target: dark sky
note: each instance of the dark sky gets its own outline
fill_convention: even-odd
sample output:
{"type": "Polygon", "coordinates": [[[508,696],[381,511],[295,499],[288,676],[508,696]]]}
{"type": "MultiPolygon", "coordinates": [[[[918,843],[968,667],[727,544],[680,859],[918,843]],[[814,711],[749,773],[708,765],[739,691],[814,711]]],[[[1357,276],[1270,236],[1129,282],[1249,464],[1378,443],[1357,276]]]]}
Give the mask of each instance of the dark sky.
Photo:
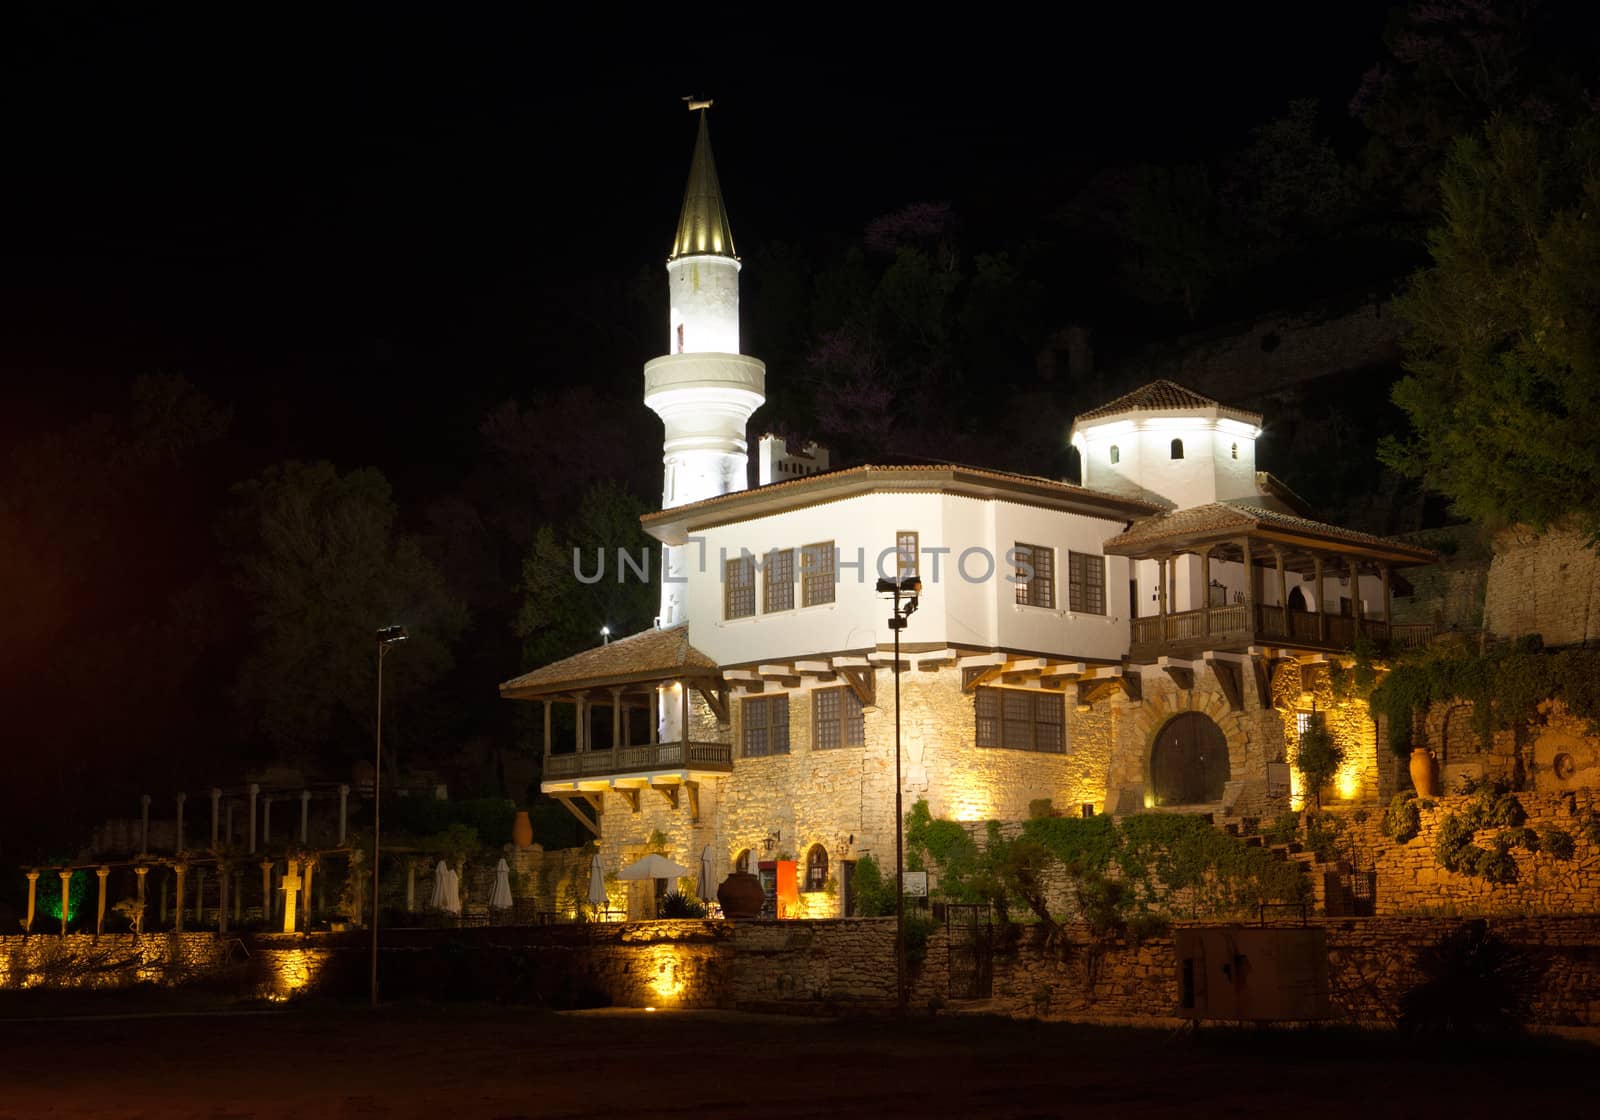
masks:
{"type": "MultiPolygon", "coordinates": [[[[740,246],[858,231],[868,219],[910,201],[947,198],[1002,225],[1007,213],[1049,209],[1100,164],[1178,158],[1233,145],[1296,96],[1322,98],[1331,128],[1344,128],[1344,104],[1379,51],[1384,5],[1348,4],[1124,6],[1092,16],[1073,4],[984,30],[911,24],[883,34],[814,19],[778,29],[629,28],[625,19],[581,29],[551,26],[544,7],[437,5],[407,15],[390,7],[356,15],[217,5],[180,14],[62,15],[45,3],[9,16],[0,57],[6,165],[0,252],[0,438],[12,438],[80,411],[144,370],[179,371],[240,409],[240,436],[271,450],[385,465],[460,452],[486,406],[545,384],[587,380],[630,392],[658,340],[626,288],[664,260],[693,138],[681,94],[716,96],[711,127],[740,246]]],[[[763,19],[796,21],[795,10],[773,8],[763,19]]]]}

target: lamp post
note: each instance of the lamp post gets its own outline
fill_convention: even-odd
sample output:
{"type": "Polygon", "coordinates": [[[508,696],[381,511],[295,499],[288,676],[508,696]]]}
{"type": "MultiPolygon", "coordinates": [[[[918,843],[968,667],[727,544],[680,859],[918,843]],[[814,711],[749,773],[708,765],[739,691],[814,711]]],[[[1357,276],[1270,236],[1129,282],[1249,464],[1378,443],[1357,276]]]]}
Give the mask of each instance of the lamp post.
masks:
{"type": "Polygon", "coordinates": [[[910,615],[916,611],[921,587],[920,577],[913,575],[898,579],[880,579],[875,587],[878,592],[893,595],[892,615],[887,623],[894,636],[895,754],[895,819],[896,957],[897,1011],[904,1014],[908,1001],[904,929],[903,822],[901,760],[900,635],[910,615]]]}
{"type": "Polygon", "coordinates": [[[383,659],[390,645],[407,640],[408,634],[404,627],[391,626],[376,631],[377,655],[377,711],[375,735],[375,759],[373,795],[374,823],[372,842],[372,905],[370,993],[371,1006],[376,1009],[378,1002],[379,871],[382,751],[382,703],[383,659]]]}

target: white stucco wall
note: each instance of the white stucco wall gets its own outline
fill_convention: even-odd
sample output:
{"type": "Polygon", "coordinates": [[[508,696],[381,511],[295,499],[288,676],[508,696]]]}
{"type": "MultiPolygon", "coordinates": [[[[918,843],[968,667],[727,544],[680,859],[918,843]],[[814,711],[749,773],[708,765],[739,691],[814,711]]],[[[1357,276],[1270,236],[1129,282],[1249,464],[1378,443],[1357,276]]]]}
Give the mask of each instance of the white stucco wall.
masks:
{"type": "Polygon", "coordinates": [[[1228,418],[1151,416],[1133,420],[1110,421],[1088,428],[1077,437],[1084,486],[1131,496],[1151,496],[1171,502],[1178,509],[1216,501],[1254,497],[1256,464],[1254,428],[1228,418]],[[1172,459],[1170,447],[1174,438],[1183,440],[1183,459],[1172,459]],[[1111,447],[1117,447],[1118,463],[1111,463],[1111,447]]]}
{"type": "Polygon", "coordinates": [[[736,354],[740,353],[739,308],[739,262],[729,257],[705,255],[681,257],[668,263],[670,308],[668,353],[715,353],[736,354]]]}

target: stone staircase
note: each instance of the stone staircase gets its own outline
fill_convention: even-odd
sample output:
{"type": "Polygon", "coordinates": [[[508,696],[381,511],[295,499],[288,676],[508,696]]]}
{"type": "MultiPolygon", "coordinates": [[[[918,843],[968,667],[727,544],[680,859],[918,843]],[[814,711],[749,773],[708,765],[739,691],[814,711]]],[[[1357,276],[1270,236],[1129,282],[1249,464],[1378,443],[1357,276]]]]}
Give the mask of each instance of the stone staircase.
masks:
{"type": "Polygon", "coordinates": [[[1328,861],[1319,860],[1316,853],[1305,849],[1299,839],[1286,844],[1272,842],[1263,833],[1258,818],[1223,816],[1219,814],[1213,820],[1214,825],[1231,835],[1238,837],[1249,847],[1264,847],[1274,859],[1296,863],[1311,885],[1310,913],[1326,916],[1354,916],[1364,912],[1363,901],[1357,880],[1362,873],[1355,870],[1346,859],[1339,858],[1328,861]]]}

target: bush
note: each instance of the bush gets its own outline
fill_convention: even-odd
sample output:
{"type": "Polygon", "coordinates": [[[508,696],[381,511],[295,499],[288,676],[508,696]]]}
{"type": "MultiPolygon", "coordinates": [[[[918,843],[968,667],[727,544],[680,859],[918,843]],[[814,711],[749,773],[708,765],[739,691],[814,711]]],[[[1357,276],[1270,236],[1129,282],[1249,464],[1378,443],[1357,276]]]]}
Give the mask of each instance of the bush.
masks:
{"type": "Polygon", "coordinates": [[[1564,830],[1548,828],[1540,832],[1540,845],[1543,851],[1558,860],[1570,860],[1574,857],[1575,845],[1573,836],[1564,830]]]}
{"type": "Polygon", "coordinates": [[[1339,770],[1345,760],[1346,750],[1326,728],[1320,716],[1314,714],[1300,736],[1294,763],[1302,775],[1315,806],[1321,808],[1320,792],[1339,770]]]}
{"type": "Polygon", "coordinates": [[[1055,816],[1052,799],[1046,798],[1029,800],[1028,813],[1030,819],[1049,818],[1055,816]]]}
{"type": "Polygon", "coordinates": [[[1140,913],[1129,916],[1126,925],[1128,938],[1136,945],[1146,940],[1168,936],[1171,931],[1171,921],[1163,915],[1151,913],[1140,913]]]}
{"type": "Polygon", "coordinates": [[[1416,837],[1420,831],[1420,809],[1418,800],[1412,790],[1395,794],[1385,813],[1382,824],[1382,832],[1387,837],[1402,845],[1416,837]]]}
{"type": "Polygon", "coordinates": [[[699,919],[707,917],[708,909],[704,903],[676,891],[664,895],[659,907],[658,916],[662,918],[683,919],[699,919]]]}
{"type": "Polygon", "coordinates": [[[1415,1034],[1470,1034],[1507,1033],[1519,1030],[1528,1019],[1536,973],[1528,960],[1511,945],[1487,931],[1486,922],[1476,921],[1463,925],[1433,945],[1418,952],[1416,964],[1424,979],[1401,996],[1399,1026],[1403,1032],[1415,1034]]]}
{"type": "Polygon", "coordinates": [[[1268,845],[1287,845],[1295,842],[1298,836],[1300,820],[1299,812],[1287,811],[1280,814],[1263,830],[1262,834],[1268,845]]]}
{"type": "Polygon", "coordinates": [[[892,878],[886,881],[875,859],[868,854],[857,861],[852,884],[852,905],[853,917],[880,917],[893,915],[896,911],[896,901],[894,895],[894,883],[892,878]]]}
{"type": "Polygon", "coordinates": [[[904,916],[904,931],[907,976],[917,974],[926,958],[928,941],[936,926],[931,916],[918,910],[910,910],[904,916]]]}

